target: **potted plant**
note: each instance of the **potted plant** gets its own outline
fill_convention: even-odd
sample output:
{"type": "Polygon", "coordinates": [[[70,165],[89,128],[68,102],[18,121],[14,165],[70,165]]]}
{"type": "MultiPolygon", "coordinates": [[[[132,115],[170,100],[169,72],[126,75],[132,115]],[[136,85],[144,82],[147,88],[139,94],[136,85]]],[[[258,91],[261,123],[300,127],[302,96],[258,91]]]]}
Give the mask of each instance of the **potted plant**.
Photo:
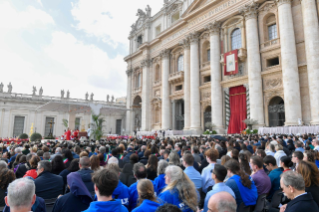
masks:
{"type": "Polygon", "coordinates": [[[245,119],[243,122],[247,125],[250,130],[252,130],[253,125],[259,124],[258,123],[258,121],[253,119],[245,119]]]}
{"type": "Polygon", "coordinates": [[[104,133],[103,130],[103,125],[105,121],[101,114],[98,115],[92,114],[92,120],[93,122],[91,124],[91,131],[90,138],[92,138],[96,140],[100,140],[102,137],[104,133]]]}

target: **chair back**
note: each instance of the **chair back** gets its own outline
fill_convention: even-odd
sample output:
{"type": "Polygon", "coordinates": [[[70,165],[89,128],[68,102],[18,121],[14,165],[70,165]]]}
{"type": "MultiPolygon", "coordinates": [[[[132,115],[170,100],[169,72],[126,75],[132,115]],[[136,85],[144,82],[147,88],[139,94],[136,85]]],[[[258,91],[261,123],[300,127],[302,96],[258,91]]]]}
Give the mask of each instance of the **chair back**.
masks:
{"type": "Polygon", "coordinates": [[[46,212],[52,212],[55,202],[56,202],[57,198],[53,198],[51,199],[47,199],[43,200],[45,201],[46,212]]]}
{"type": "Polygon", "coordinates": [[[271,204],[270,204],[272,208],[278,208],[279,204],[281,203],[282,197],[283,192],[281,190],[277,190],[273,195],[272,199],[271,200],[271,204]]]}
{"type": "Polygon", "coordinates": [[[251,207],[249,206],[247,206],[242,202],[239,206],[237,210],[237,212],[251,212],[251,207]]]}
{"type": "Polygon", "coordinates": [[[259,196],[257,200],[256,206],[255,207],[254,212],[264,212],[265,210],[266,202],[266,198],[267,194],[263,194],[259,196]]]}

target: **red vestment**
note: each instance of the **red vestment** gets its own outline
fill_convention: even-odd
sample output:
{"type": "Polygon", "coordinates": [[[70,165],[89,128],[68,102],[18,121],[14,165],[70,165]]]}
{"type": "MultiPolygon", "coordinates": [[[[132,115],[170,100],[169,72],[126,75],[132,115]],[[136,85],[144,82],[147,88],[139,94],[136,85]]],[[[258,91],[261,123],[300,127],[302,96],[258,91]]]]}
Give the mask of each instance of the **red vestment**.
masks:
{"type": "Polygon", "coordinates": [[[69,129],[66,133],[66,140],[71,140],[71,131],[69,129]]]}

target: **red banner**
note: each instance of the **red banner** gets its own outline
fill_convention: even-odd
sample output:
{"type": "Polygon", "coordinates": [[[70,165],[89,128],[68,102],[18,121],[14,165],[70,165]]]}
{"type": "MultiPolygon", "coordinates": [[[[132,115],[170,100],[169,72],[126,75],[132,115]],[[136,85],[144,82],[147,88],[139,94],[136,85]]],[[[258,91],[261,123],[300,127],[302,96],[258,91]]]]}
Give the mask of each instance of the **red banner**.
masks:
{"type": "Polygon", "coordinates": [[[225,76],[230,75],[234,75],[238,73],[238,50],[235,50],[228,52],[224,54],[224,64],[225,62],[224,69],[224,74],[225,76]]]}

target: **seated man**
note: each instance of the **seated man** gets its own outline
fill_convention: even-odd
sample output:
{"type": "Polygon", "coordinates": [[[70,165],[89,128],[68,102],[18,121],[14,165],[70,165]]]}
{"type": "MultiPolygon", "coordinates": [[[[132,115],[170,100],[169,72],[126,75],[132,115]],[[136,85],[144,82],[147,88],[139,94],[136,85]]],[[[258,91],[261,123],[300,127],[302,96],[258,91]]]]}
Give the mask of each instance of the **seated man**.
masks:
{"type": "Polygon", "coordinates": [[[78,172],[80,174],[83,181],[90,193],[94,191],[94,186],[91,178],[93,177],[91,176],[94,171],[90,169],[91,163],[89,157],[85,156],[84,156],[80,158],[79,164],[80,170],[76,172],[78,172]]]}
{"type": "Polygon", "coordinates": [[[271,188],[271,182],[269,177],[265,172],[263,168],[263,159],[259,156],[252,156],[250,159],[250,165],[252,169],[253,172],[251,176],[257,188],[258,195],[267,194],[268,194],[271,188]]]}
{"type": "Polygon", "coordinates": [[[194,158],[192,154],[188,153],[183,155],[183,165],[185,168],[184,172],[190,179],[195,185],[196,189],[201,189],[202,187],[202,179],[200,174],[193,166],[194,162],[194,158]]]}
{"type": "Polygon", "coordinates": [[[236,212],[237,207],[236,202],[232,195],[231,195],[227,192],[221,191],[223,192],[219,192],[211,196],[211,197],[208,203],[208,209],[209,211],[220,212],[226,212],[224,211],[231,212],[236,212]]]}
{"type": "Polygon", "coordinates": [[[283,212],[300,212],[304,211],[319,212],[319,210],[318,206],[310,193],[305,192],[305,182],[302,176],[302,175],[292,171],[287,171],[282,174],[280,182],[281,189],[283,190],[285,196],[291,200],[288,204],[281,207],[280,211],[283,212]]]}
{"type": "Polygon", "coordinates": [[[227,174],[227,169],[223,166],[219,164],[216,164],[213,170],[212,174],[212,178],[215,182],[215,184],[212,189],[212,190],[207,193],[204,204],[204,208],[203,212],[208,212],[209,208],[208,205],[210,200],[212,196],[216,196],[214,194],[221,192],[228,192],[233,198],[235,201],[235,195],[232,189],[224,183],[224,180],[227,174]]]}
{"type": "Polygon", "coordinates": [[[32,206],[35,202],[36,200],[35,189],[35,185],[33,181],[26,178],[22,178],[16,180],[9,184],[7,196],[5,197],[5,201],[6,205],[10,207],[10,211],[14,212],[18,212],[31,211],[32,206]]]}
{"type": "Polygon", "coordinates": [[[278,168],[276,161],[276,160],[273,156],[269,155],[268,154],[265,158],[264,156],[263,162],[267,170],[271,171],[270,172],[268,176],[269,176],[271,183],[271,188],[267,197],[268,200],[271,200],[273,195],[280,187],[280,176],[283,172],[283,170],[282,168],[278,168]]]}
{"type": "Polygon", "coordinates": [[[120,200],[113,200],[113,199],[112,195],[117,186],[119,181],[118,174],[117,174],[113,171],[109,169],[102,169],[93,174],[92,180],[94,184],[94,189],[97,196],[97,201],[91,202],[90,207],[86,210],[83,212],[109,211],[107,212],[128,212],[128,210],[122,205],[120,200]]]}
{"type": "Polygon", "coordinates": [[[201,173],[202,178],[203,192],[207,193],[208,188],[214,186],[215,182],[214,181],[211,177],[212,170],[213,170],[217,160],[219,156],[219,152],[215,149],[210,149],[205,152],[206,158],[206,159],[209,164],[207,167],[202,170],[202,175],[201,173]]]}
{"type": "Polygon", "coordinates": [[[37,173],[38,177],[35,180],[36,191],[36,195],[41,197],[44,199],[49,199],[56,198],[60,195],[63,194],[64,188],[64,184],[63,179],[61,176],[57,175],[51,173],[52,167],[51,162],[47,161],[48,160],[43,160],[38,163],[37,169],[37,173]]]}
{"type": "Polygon", "coordinates": [[[137,181],[129,187],[129,207],[130,211],[134,209],[135,208],[137,204],[138,196],[137,185],[139,180],[141,179],[145,179],[147,176],[147,174],[145,166],[141,163],[135,163],[133,167],[133,174],[137,181]]]}

